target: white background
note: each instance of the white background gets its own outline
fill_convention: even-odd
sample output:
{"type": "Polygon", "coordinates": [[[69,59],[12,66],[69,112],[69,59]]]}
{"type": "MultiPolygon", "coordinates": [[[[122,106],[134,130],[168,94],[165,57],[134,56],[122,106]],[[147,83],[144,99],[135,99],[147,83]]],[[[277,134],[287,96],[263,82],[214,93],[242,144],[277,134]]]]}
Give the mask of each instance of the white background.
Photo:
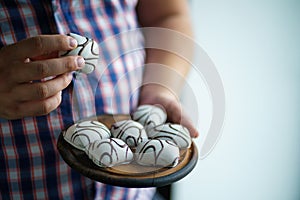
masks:
{"type": "MultiPolygon", "coordinates": [[[[179,200],[300,200],[300,194],[300,0],[221,0],[194,0],[190,1],[195,31],[196,40],[207,53],[214,62],[223,81],[226,97],[226,118],[221,138],[210,155],[203,160],[199,160],[195,169],[187,176],[173,185],[172,199],[179,200]]],[[[211,114],[211,103],[209,94],[200,76],[194,73],[190,76],[189,80],[197,97],[198,105],[191,103],[192,97],[185,95],[183,100],[188,109],[197,109],[199,113],[198,127],[203,136],[195,140],[199,150],[209,125],[211,114]]]]}

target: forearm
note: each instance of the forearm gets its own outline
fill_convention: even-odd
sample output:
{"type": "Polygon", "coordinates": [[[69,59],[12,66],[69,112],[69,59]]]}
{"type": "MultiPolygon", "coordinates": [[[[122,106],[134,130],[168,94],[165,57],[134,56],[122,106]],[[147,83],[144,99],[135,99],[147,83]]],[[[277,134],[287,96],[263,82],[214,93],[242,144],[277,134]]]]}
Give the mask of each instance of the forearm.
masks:
{"type": "Polygon", "coordinates": [[[146,57],[143,81],[139,101],[140,104],[151,104],[158,105],[164,108],[167,114],[169,122],[181,124],[188,128],[192,137],[197,137],[199,134],[189,117],[184,113],[178,97],[185,82],[185,78],[190,68],[190,62],[192,61],[193,53],[192,31],[190,19],[189,19],[187,2],[184,0],[140,0],[137,8],[140,24],[144,27],[148,27],[144,32],[146,43],[146,57]]]}
{"type": "Polygon", "coordinates": [[[172,93],[176,96],[178,96],[184,83],[185,77],[189,71],[190,67],[189,61],[191,61],[193,54],[193,48],[190,42],[185,42],[192,37],[192,29],[187,7],[185,2],[181,1],[176,1],[181,5],[171,7],[169,12],[165,10],[154,13],[154,17],[145,15],[145,19],[140,21],[143,27],[154,27],[165,28],[165,30],[160,30],[158,35],[155,30],[153,32],[149,31],[150,33],[146,30],[145,38],[146,42],[146,47],[151,47],[153,43],[158,43],[162,49],[156,48],[146,48],[146,55],[143,85],[141,96],[145,93],[147,93],[151,90],[166,92],[167,91],[172,93]],[[162,14],[162,12],[166,12],[166,14],[162,14]]]}

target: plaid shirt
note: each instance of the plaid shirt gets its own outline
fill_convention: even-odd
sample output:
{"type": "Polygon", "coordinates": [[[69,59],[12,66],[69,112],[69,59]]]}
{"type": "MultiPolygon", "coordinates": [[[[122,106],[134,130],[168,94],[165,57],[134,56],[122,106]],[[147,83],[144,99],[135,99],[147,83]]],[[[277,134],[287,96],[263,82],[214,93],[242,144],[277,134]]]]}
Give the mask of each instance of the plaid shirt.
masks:
{"type": "Polygon", "coordinates": [[[138,31],[135,39],[136,51],[126,53],[127,43],[124,39],[113,37],[115,35],[138,27],[135,11],[136,0],[93,0],[89,1],[51,0],[1,0],[0,5],[0,47],[17,42],[23,39],[41,34],[53,34],[57,33],[64,34],[71,32],[86,36],[95,39],[100,45],[100,54],[101,62],[93,74],[77,76],[74,72],[72,83],[62,92],[62,103],[58,108],[46,116],[34,117],[28,117],[16,120],[10,120],[0,119],[0,199],[90,199],[94,198],[99,199],[151,199],[154,189],[132,189],[111,186],[100,183],[94,183],[70,168],[61,158],[56,147],[57,138],[62,131],[78,120],[86,117],[108,113],[129,113],[137,104],[137,95],[131,96],[141,83],[142,67],[144,60],[143,41],[141,35],[138,31]],[[108,66],[105,71],[103,66],[108,66]],[[79,107],[74,102],[78,102],[79,107]],[[118,56],[114,55],[117,51],[118,56]]]}

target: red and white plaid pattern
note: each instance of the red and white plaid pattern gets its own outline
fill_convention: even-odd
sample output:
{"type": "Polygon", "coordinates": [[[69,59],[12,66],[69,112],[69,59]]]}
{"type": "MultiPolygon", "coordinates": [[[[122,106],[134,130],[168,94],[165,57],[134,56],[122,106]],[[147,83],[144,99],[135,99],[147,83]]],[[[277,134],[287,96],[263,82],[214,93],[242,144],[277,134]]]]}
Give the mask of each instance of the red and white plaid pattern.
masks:
{"type": "Polygon", "coordinates": [[[100,62],[95,72],[90,75],[83,75],[73,74],[74,78],[71,85],[62,92],[62,104],[47,116],[35,117],[29,117],[17,120],[10,120],[0,119],[0,199],[89,199],[93,198],[100,199],[151,199],[155,189],[132,189],[110,186],[99,183],[95,186],[92,181],[82,176],[67,165],[61,158],[56,147],[57,138],[62,131],[78,120],[86,117],[108,113],[129,113],[137,104],[137,98],[131,98],[131,96],[139,86],[141,82],[144,59],[143,42],[141,34],[137,30],[135,44],[136,51],[127,52],[126,39],[115,35],[138,28],[135,12],[136,0],[114,0],[108,1],[90,0],[92,1],[70,0],[62,1],[58,0],[46,1],[33,0],[19,1],[2,0],[0,4],[0,48],[2,47],[39,34],[64,34],[72,32],[95,39],[100,45],[100,62]]]}

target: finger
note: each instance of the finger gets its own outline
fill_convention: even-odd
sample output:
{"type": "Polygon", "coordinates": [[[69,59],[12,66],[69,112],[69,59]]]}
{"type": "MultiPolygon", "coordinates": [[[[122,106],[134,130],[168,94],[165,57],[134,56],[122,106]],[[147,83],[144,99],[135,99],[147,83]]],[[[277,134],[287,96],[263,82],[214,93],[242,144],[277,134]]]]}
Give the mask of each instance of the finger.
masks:
{"type": "Polygon", "coordinates": [[[52,111],[54,110],[60,105],[62,97],[61,96],[61,91],[53,96],[39,101],[27,101],[19,104],[18,109],[18,113],[20,113],[21,117],[28,116],[39,116],[48,114],[52,111]]]}
{"type": "Polygon", "coordinates": [[[6,51],[7,55],[13,56],[13,58],[18,60],[22,60],[22,61],[29,57],[29,58],[33,58],[42,55],[46,55],[56,51],[65,51],[70,50],[76,48],[77,44],[77,41],[73,38],[69,36],[63,35],[40,35],[34,37],[23,40],[19,42],[6,47],[6,51]]]}
{"type": "Polygon", "coordinates": [[[196,138],[199,136],[199,132],[198,131],[195,127],[190,119],[185,115],[183,115],[182,118],[181,122],[179,123],[188,129],[191,136],[191,137],[196,138]]]}
{"type": "Polygon", "coordinates": [[[188,116],[182,111],[182,108],[179,103],[174,102],[172,101],[171,103],[170,101],[166,107],[166,108],[168,119],[169,121],[173,123],[177,123],[182,125],[188,129],[190,133],[191,137],[193,137],[195,138],[199,136],[199,132],[198,131],[194,126],[192,122],[188,116]]]}
{"type": "Polygon", "coordinates": [[[31,81],[35,80],[39,80],[48,77],[52,76],[56,76],[62,74],[80,69],[84,66],[85,61],[84,60],[81,56],[66,56],[68,57],[56,58],[40,61],[34,61],[32,62],[19,64],[14,71],[14,77],[13,75],[14,82],[22,83],[31,81]]]}
{"type": "Polygon", "coordinates": [[[176,117],[172,117],[168,120],[171,121],[173,123],[181,124],[183,126],[187,128],[189,132],[191,137],[196,138],[199,136],[199,132],[198,131],[195,127],[192,122],[188,117],[184,116],[174,116],[176,117]],[[176,119],[180,118],[180,120],[178,120],[176,119]]]}
{"type": "Polygon", "coordinates": [[[58,76],[48,81],[35,83],[31,83],[21,84],[16,87],[13,92],[18,95],[15,98],[15,100],[20,101],[30,101],[44,99],[48,98],[56,94],[61,91],[69,85],[72,80],[72,78],[71,74],[64,74],[59,76],[58,76]]]}
{"type": "Polygon", "coordinates": [[[57,58],[58,56],[58,52],[56,51],[57,52],[53,52],[49,54],[42,55],[35,57],[34,57],[30,59],[31,61],[44,60],[52,58],[57,58]]]}

